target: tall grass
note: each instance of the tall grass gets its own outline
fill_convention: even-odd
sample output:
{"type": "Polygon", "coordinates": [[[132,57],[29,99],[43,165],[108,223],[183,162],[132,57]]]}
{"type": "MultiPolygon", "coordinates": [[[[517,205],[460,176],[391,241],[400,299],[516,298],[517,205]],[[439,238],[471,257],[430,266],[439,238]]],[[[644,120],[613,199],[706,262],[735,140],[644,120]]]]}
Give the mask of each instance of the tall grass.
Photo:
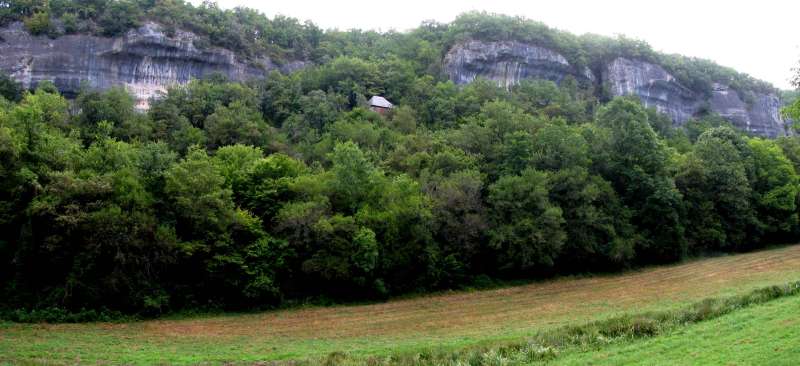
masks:
{"type": "Polygon", "coordinates": [[[784,297],[800,294],[800,281],[783,285],[761,288],[746,294],[727,298],[712,298],[701,301],[679,310],[652,312],[617,317],[576,326],[570,326],[539,333],[523,341],[472,347],[455,351],[444,351],[432,350],[414,353],[398,354],[382,357],[359,358],[340,352],[333,353],[324,358],[291,362],[295,365],[312,365],[341,366],[361,365],[376,366],[390,365],[405,366],[493,366],[520,365],[551,361],[567,350],[588,350],[597,349],[612,343],[622,342],[659,335],[679,327],[713,319],[740,309],[784,297]]]}

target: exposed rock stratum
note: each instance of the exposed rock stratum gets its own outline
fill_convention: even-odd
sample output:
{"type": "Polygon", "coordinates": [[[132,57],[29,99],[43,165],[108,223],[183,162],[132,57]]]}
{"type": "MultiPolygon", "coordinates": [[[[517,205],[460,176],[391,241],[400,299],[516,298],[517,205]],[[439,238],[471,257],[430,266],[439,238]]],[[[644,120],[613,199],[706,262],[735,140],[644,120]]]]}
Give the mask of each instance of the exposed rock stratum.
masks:
{"type": "Polygon", "coordinates": [[[512,41],[489,42],[470,40],[452,46],[444,59],[444,69],[451,80],[458,84],[468,83],[479,77],[495,81],[499,85],[507,88],[519,83],[522,79],[543,79],[560,82],[569,75],[580,82],[589,81],[606,87],[615,96],[633,95],[639,98],[645,106],[654,108],[670,117],[676,125],[682,125],[692,118],[705,111],[712,111],[727,119],[735,126],[756,135],[774,138],[785,135],[788,129],[780,114],[781,101],[775,93],[747,92],[738,91],[722,83],[715,83],[710,95],[686,87],[660,65],[635,59],[617,58],[604,65],[596,74],[585,68],[581,69],[569,63],[563,55],[544,47],[512,41]]]}
{"type": "MultiPolygon", "coordinates": [[[[68,96],[76,95],[83,82],[92,88],[107,89],[113,86],[123,86],[136,97],[138,108],[147,109],[149,99],[165,91],[169,86],[186,83],[193,79],[217,73],[227,76],[230,80],[242,80],[264,77],[267,72],[277,68],[268,58],[245,62],[230,50],[214,47],[198,47],[199,37],[192,33],[179,30],[169,35],[160,25],[150,22],[129,31],[123,36],[110,38],[87,35],[68,35],[53,39],[43,36],[31,36],[18,21],[0,29],[0,70],[10,74],[27,88],[32,88],[42,80],[51,80],[61,92],[68,96]]],[[[294,63],[285,66],[289,69],[303,65],[294,63]]]]}

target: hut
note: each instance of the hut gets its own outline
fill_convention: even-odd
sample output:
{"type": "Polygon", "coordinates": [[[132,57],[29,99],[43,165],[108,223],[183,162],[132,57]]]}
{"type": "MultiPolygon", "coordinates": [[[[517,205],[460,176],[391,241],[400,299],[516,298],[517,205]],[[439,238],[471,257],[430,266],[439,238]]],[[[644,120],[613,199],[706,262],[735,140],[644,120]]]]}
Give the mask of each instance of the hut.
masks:
{"type": "Polygon", "coordinates": [[[386,99],[380,96],[372,96],[369,100],[370,109],[384,116],[388,111],[394,107],[394,105],[386,99]]]}

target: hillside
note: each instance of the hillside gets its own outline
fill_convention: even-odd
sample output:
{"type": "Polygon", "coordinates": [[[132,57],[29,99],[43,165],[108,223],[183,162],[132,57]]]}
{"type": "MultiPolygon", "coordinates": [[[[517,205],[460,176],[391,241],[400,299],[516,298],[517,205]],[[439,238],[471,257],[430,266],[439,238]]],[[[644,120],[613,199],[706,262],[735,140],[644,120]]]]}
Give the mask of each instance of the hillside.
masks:
{"type": "Polygon", "coordinates": [[[125,318],[150,319],[188,311],[247,311],[272,309],[307,302],[329,304],[357,301],[381,301],[398,296],[590,273],[610,273],[702,256],[744,252],[800,241],[800,137],[783,135],[754,120],[771,114],[772,87],[711,63],[657,54],[639,41],[567,34],[526,19],[480,13],[466,13],[450,24],[426,23],[409,32],[318,31],[313,25],[282,18],[270,19],[248,9],[222,10],[209,3],[196,7],[177,1],[61,1],[0,3],[0,64],[20,67],[0,79],[0,317],[16,321],[76,322],[125,318]],[[726,110],[749,125],[749,134],[725,119],[726,110]]]}
{"type": "MultiPolygon", "coordinates": [[[[368,355],[380,360],[390,355],[406,355],[434,353],[482,344],[489,345],[523,341],[539,332],[618,316],[622,314],[674,310],[709,297],[725,297],[744,294],[756,288],[797,280],[800,275],[800,245],[775,250],[689,262],[681,265],[651,268],[621,275],[557,280],[492,290],[442,294],[378,304],[324,308],[314,307],[262,313],[159,320],[143,322],[40,325],[6,324],[0,326],[0,362],[44,362],[58,364],[79,359],[82,363],[169,364],[193,364],[205,362],[253,362],[271,360],[287,360],[324,359],[328,354],[340,352],[363,363],[368,355]]],[[[589,354],[565,355],[564,361],[581,364],[589,354]]],[[[734,316],[747,319],[760,313],[738,309],[734,316]],[[739,311],[754,315],[737,316],[739,311]]],[[[644,354],[658,346],[658,338],[637,352],[644,354]]],[[[615,348],[597,355],[601,358],[610,353],[622,358],[625,354],[615,348]]],[[[723,355],[698,349],[699,355],[706,358],[723,355]]],[[[713,341],[717,337],[701,337],[705,343],[713,341]]],[[[733,332],[726,339],[742,340],[733,332]]]]}
{"type": "MultiPolygon", "coordinates": [[[[0,62],[0,71],[10,74],[26,88],[33,89],[42,80],[52,80],[64,95],[76,96],[82,85],[105,90],[114,86],[123,86],[136,97],[140,109],[148,108],[150,98],[162,95],[168,87],[219,73],[234,81],[266,78],[273,69],[288,73],[304,68],[326,65],[341,57],[352,57],[378,63],[375,77],[384,82],[396,72],[411,72],[418,76],[429,75],[436,80],[449,79],[458,84],[470,82],[477,77],[488,78],[509,89],[524,79],[542,79],[560,82],[567,76],[590,94],[604,102],[615,96],[636,95],[645,105],[669,116],[676,125],[710,114],[718,114],[737,127],[755,135],[775,137],[791,133],[779,112],[782,103],[778,91],[770,85],[709,61],[656,53],[645,43],[625,38],[614,39],[592,35],[575,36],[526,19],[477,13],[464,14],[450,24],[425,24],[407,33],[359,31],[323,31],[310,23],[282,17],[271,19],[247,9],[222,10],[210,3],[197,7],[181,2],[99,1],[90,6],[67,1],[45,2],[32,1],[0,10],[0,51],[5,55],[0,62]],[[411,69],[389,70],[386,65],[401,60],[411,69]]],[[[386,93],[390,99],[399,99],[401,94],[376,84],[370,93],[386,93]]]]}

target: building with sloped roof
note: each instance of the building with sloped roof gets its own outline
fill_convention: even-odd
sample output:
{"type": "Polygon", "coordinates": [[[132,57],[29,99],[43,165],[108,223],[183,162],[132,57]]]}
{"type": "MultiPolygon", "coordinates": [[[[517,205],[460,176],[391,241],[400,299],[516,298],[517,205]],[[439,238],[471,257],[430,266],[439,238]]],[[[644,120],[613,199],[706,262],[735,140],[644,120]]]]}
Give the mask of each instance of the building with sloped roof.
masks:
{"type": "Polygon", "coordinates": [[[394,107],[394,105],[382,96],[372,96],[369,100],[370,109],[384,116],[388,111],[394,107]]]}

